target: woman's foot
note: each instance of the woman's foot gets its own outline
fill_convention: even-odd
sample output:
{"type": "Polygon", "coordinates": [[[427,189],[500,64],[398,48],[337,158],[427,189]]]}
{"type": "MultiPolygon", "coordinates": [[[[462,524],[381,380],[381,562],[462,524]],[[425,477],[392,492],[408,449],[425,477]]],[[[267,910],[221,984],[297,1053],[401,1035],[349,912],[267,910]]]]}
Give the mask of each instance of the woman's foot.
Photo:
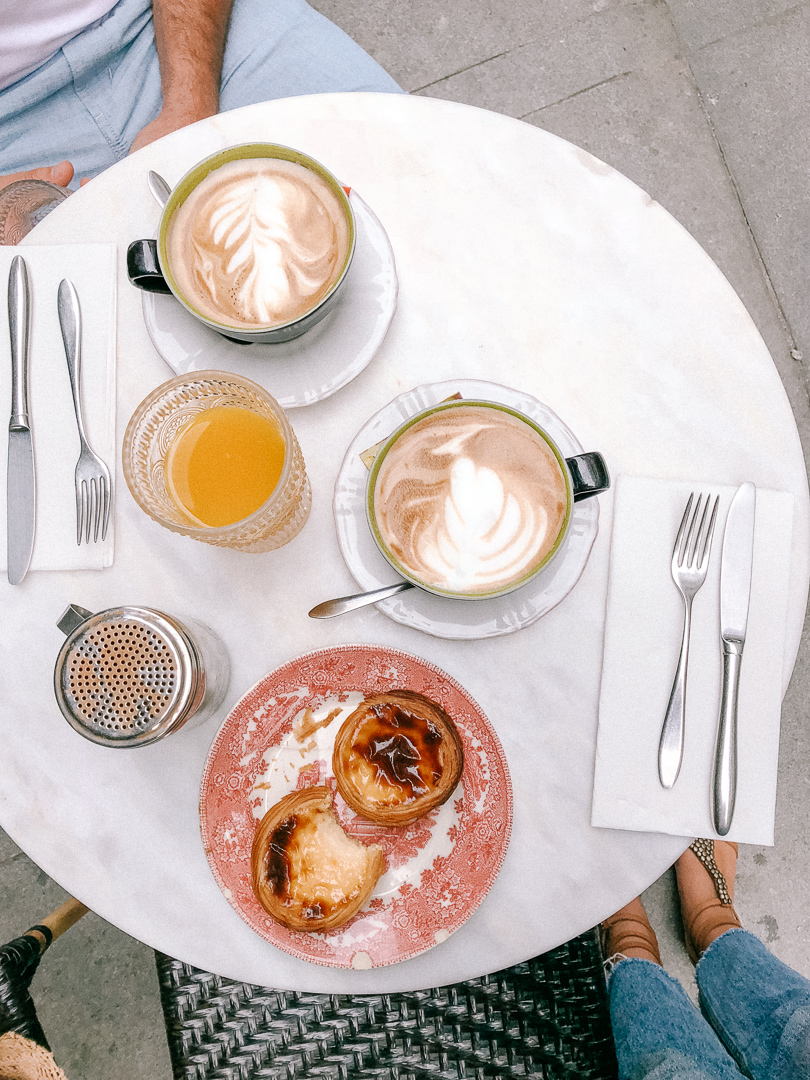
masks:
{"type": "Polygon", "coordinates": [[[698,839],[677,861],[675,867],[687,952],[695,964],[711,942],[729,929],[742,927],[733,905],[734,885],[738,845],[727,841],[698,839]]]}
{"type": "Polygon", "coordinates": [[[618,955],[630,958],[643,958],[662,965],[656,935],[648,919],[640,898],[636,898],[612,916],[603,922],[601,928],[603,954],[606,960],[618,955]]]}

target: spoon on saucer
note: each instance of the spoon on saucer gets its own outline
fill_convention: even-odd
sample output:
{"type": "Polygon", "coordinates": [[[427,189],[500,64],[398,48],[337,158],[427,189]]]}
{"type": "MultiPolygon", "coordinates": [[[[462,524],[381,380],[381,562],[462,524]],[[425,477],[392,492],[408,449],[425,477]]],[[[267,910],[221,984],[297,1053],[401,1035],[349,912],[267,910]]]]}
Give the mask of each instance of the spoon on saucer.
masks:
{"type": "Polygon", "coordinates": [[[403,581],[396,584],[375,590],[329,600],[318,605],[309,611],[309,617],[321,619],[334,617],[355,609],[384,600],[398,593],[415,587],[411,582],[403,581]]]}
{"type": "Polygon", "coordinates": [[[162,209],[165,206],[171,193],[171,188],[162,176],[154,171],[150,170],[147,177],[147,182],[151,193],[162,209]]]}

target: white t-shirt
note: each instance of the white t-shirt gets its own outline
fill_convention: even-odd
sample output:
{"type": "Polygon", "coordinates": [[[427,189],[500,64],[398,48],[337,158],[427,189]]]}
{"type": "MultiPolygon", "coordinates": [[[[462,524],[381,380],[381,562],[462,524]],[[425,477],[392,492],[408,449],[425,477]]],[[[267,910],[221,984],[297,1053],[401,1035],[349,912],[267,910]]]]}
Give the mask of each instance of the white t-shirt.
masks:
{"type": "Polygon", "coordinates": [[[117,0],[0,0],[0,90],[6,87],[27,75],[53,56],[65,43],[106,14],[114,7],[117,0]]]}

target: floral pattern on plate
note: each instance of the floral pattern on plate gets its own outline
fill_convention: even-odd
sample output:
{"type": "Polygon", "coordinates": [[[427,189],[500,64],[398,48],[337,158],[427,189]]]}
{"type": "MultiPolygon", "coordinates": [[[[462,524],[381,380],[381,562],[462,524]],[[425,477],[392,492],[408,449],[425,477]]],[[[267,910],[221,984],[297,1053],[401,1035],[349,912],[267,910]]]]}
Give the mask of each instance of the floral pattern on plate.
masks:
{"type": "Polygon", "coordinates": [[[272,944],[301,959],[328,966],[363,968],[392,964],[414,956],[447,939],[478,907],[496,878],[508,845],[512,819],[512,790],[506,761],[497,735],[473,698],[450,676],[425,660],[393,649],[366,645],[348,645],[306,654],[269,673],[236,704],[218,732],[208,756],[201,786],[200,815],[203,844],[213,873],[226,898],[248,925],[272,944]],[[445,804],[406,827],[390,828],[359,819],[337,794],[331,766],[331,748],[338,727],[364,696],[399,688],[413,689],[439,703],[454,720],[464,743],[465,763],[461,782],[445,804]],[[366,907],[344,925],[328,933],[291,932],[271,918],[258,903],[251,886],[251,848],[256,828],[265,810],[293,789],[323,783],[333,791],[335,812],[348,834],[365,843],[381,843],[388,866],[366,907]],[[299,736],[304,715],[323,719],[314,735],[299,736]]]}

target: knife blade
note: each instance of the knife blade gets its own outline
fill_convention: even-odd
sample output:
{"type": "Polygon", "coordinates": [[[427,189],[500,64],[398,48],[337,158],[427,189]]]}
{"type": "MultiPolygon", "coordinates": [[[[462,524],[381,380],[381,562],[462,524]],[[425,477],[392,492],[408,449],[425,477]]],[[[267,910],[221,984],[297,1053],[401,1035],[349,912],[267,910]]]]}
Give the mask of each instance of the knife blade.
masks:
{"type": "Polygon", "coordinates": [[[9,426],[7,478],[7,576],[11,584],[20,584],[27,573],[33,548],[35,525],[35,480],[32,436],[29,417],[28,394],[28,364],[30,329],[30,292],[27,266],[22,257],[18,255],[12,260],[8,285],[8,306],[11,348],[12,380],[11,416],[9,426]]]}
{"type": "Polygon", "coordinates": [[[739,487],[733,499],[727,515],[722,548],[720,594],[720,631],[723,653],[723,682],[719,715],[713,782],[713,813],[715,829],[719,835],[726,835],[730,828],[735,806],[737,775],[737,704],[742,656],[747,630],[751,586],[756,508],[756,486],[748,480],[739,487]]]}

